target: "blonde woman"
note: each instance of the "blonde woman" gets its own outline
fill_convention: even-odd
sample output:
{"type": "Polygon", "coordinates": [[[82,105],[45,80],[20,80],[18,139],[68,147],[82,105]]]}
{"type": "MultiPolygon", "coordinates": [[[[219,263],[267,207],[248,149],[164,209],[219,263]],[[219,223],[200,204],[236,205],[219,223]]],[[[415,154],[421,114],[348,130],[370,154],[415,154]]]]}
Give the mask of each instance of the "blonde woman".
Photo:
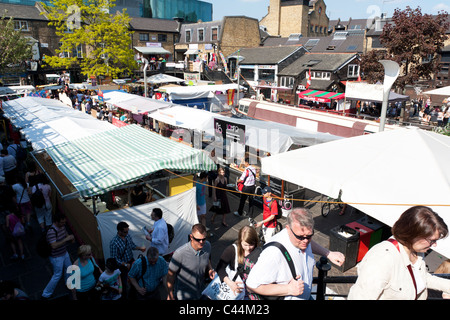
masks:
{"type": "MultiPolygon", "coordinates": [[[[217,265],[216,270],[220,278],[221,282],[225,282],[236,295],[244,290],[245,290],[245,282],[251,269],[251,268],[256,261],[253,261],[252,257],[258,258],[261,248],[259,244],[259,239],[256,230],[250,226],[244,226],[239,230],[238,239],[234,244],[227,247],[224,251],[217,265]],[[239,280],[231,279],[227,271],[228,268],[234,274],[233,272],[238,271],[240,278],[244,283],[239,280]],[[238,270],[236,269],[235,262],[238,264],[238,270]]],[[[244,299],[252,299],[248,292],[246,290],[244,299]]]]}
{"type": "Polygon", "coordinates": [[[73,299],[78,300],[88,301],[97,300],[99,297],[97,290],[95,290],[95,286],[97,282],[97,280],[94,275],[95,270],[97,267],[100,275],[102,271],[98,266],[95,261],[92,257],[92,251],[90,245],[81,245],[77,251],[78,259],[74,263],[74,265],[79,267],[80,271],[80,288],[72,289],[73,299]]]}

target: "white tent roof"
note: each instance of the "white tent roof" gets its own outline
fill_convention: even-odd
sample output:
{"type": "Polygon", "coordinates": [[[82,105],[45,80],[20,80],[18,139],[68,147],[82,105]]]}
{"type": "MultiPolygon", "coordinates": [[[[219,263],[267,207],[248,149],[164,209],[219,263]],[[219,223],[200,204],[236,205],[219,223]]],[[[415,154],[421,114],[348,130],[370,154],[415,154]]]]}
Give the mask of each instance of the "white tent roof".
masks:
{"type": "Polygon", "coordinates": [[[171,125],[193,130],[203,131],[214,137],[214,118],[217,118],[246,126],[246,145],[266,151],[275,154],[287,151],[292,144],[307,145],[307,146],[335,140],[341,138],[327,133],[319,133],[301,129],[286,125],[271,122],[249,119],[232,118],[213,113],[203,110],[182,106],[173,106],[173,107],[155,111],[149,114],[149,117],[167,123],[171,125]]]}
{"type": "MultiPolygon", "coordinates": [[[[450,137],[414,128],[388,131],[344,139],[292,151],[262,159],[262,172],[332,197],[337,198],[340,190],[342,190],[341,200],[387,225],[392,226],[401,214],[409,207],[420,204],[432,207],[446,222],[450,227],[450,165],[450,137]],[[335,162],[330,162],[330,156],[335,158],[335,162]]],[[[433,249],[450,259],[450,238],[438,242],[438,246],[433,249]]]]}
{"type": "Polygon", "coordinates": [[[105,121],[100,121],[90,115],[71,108],[58,100],[35,97],[26,97],[4,102],[3,107],[5,113],[5,117],[9,118],[13,125],[20,128],[26,139],[30,141],[34,150],[39,150],[65,142],[115,128],[113,125],[105,121]]]}
{"type": "Polygon", "coordinates": [[[24,94],[28,93],[33,92],[35,91],[35,87],[30,85],[27,85],[23,86],[14,86],[4,87],[0,87],[0,96],[5,95],[24,94]]]}
{"type": "MultiPolygon", "coordinates": [[[[161,108],[165,108],[169,107],[173,105],[172,103],[145,97],[120,91],[111,91],[103,93],[104,102],[115,106],[122,109],[130,111],[136,114],[141,114],[154,111],[161,108]]],[[[98,100],[98,95],[93,98],[98,100]]]]}
{"type": "Polygon", "coordinates": [[[450,98],[450,86],[446,86],[448,87],[444,87],[432,90],[425,92],[424,93],[424,94],[433,95],[438,95],[449,96],[450,98]]]}
{"type": "MultiPolygon", "coordinates": [[[[159,73],[161,74],[156,74],[149,77],[147,77],[147,83],[153,84],[170,83],[178,83],[183,82],[186,80],[176,77],[165,74],[159,73]]],[[[143,83],[145,82],[144,79],[140,79],[138,82],[142,82],[143,83]]]]}

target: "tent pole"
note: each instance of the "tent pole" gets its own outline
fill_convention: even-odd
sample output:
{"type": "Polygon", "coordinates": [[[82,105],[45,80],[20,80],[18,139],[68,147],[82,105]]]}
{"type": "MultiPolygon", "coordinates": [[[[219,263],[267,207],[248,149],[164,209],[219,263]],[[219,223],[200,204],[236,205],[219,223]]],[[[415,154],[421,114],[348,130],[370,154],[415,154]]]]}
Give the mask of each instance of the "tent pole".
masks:
{"type": "Polygon", "coordinates": [[[38,165],[47,177],[51,183],[55,188],[61,197],[65,196],[62,193],[56,184],[45,169],[36,157],[35,154],[36,153],[41,153],[44,151],[38,151],[40,152],[33,151],[35,152],[30,152],[30,154],[34,160],[38,165]]]}

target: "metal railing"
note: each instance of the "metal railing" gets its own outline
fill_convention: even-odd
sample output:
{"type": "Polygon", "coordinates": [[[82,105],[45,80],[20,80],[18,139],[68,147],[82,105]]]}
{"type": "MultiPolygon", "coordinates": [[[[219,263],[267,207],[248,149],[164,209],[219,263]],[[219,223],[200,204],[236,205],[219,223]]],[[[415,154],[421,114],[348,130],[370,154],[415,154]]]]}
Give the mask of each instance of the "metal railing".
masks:
{"type": "MultiPolygon", "coordinates": [[[[334,294],[326,293],[327,284],[353,284],[357,281],[357,276],[338,276],[328,277],[327,274],[331,269],[331,265],[326,257],[321,257],[316,264],[316,268],[318,269],[318,276],[313,278],[313,284],[317,284],[316,300],[325,300],[325,297],[335,298],[334,297],[346,298],[348,295],[338,294],[334,294]]],[[[428,300],[443,300],[443,298],[438,294],[428,295],[428,300]]],[[[450,274],[434,274],[434,276],[441,277],[446,279],[450,279],[450,274]]]]}

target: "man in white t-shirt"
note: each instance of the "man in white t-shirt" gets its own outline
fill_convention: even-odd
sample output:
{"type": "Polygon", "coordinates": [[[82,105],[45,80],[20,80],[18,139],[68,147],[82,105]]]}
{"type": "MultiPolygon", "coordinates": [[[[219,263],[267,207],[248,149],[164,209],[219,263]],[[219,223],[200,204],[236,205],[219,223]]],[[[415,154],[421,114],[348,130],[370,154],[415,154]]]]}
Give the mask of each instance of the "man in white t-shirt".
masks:
{"type": "Polygon", "coordinates": [[[148,231],[150,234],[145,238],[151,242],[151,246],[157,248],[159,252],[159,254],[163,256],[167,254],[169,245],[168,229],[166,221],[163,218],[163,211],[159,208],[154,208],[151,213],[151,217],[154,221],[153,229],[148,231]]]}
{"type": "Polygon", "coordinates": [[[285,300],[309,300],[311,297],[311,292],[313,276],[313,270],[315,263],[314,258],[314,254],[325,256],[337,265],[342,265],[345,260],[344,254],[337,252],[332,252],[324,248],[311,240],[314,233],[314,221],[312,215],[305,208],[296,208],[288,215],[286,228],[271,238],[269,243],[275,241],[281,243],[286,249],[291,257],[295,268],[296,275],[294,278],[284,255],[281,250],[275,247],[268,247],[263,250],[257,262],[250,272],[245,284],[249,290],[257,294],[265,296],[275,296],[284,297],[285,300]]]}

